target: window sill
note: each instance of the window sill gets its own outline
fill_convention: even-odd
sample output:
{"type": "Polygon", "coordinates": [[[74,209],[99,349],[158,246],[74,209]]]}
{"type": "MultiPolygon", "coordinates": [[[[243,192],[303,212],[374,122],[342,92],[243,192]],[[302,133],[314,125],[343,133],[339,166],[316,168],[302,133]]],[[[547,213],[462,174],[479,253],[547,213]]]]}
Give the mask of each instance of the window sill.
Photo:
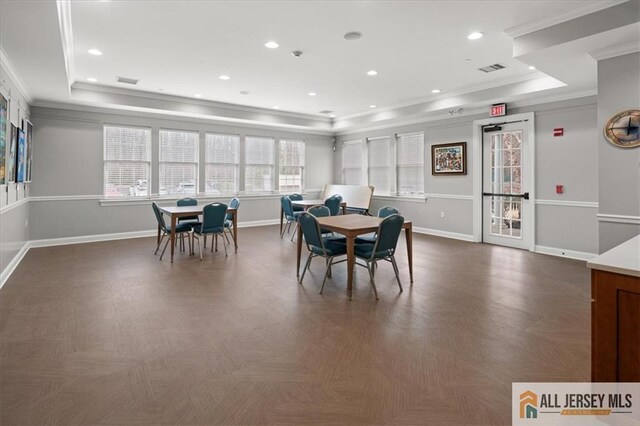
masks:
{"type": "MultiPolygon", "coordinates": [[[[143,205],[149,205],[153,202],[161,204],[175,204],[180,198],[190,197],[196,199],[201,203],[214,202],[227,202],[234,197],[239,197],[241,201],[248,200],[255,200],[278,199],[283,195],[289,194],[274,192],[272,193],[246,193],[222,195],[209,195],[205,194],[177,196],[173,195],[154,195],[150,197],[105,198],[101,198],[99,202],[102,207],[124,206],[143,205]]],[[[307,194],[306,190],[303,195],[307,194]]]]}
{"type": "Polygon", "coordinates": [[[394,195],[388,194],[390,195],[374,195],[373,198],[375,200],[381,200],[396,201],[420,203],[425,203],[427,199],[425,195],[418,195],[414,196],[406,195],[394,195]]]}

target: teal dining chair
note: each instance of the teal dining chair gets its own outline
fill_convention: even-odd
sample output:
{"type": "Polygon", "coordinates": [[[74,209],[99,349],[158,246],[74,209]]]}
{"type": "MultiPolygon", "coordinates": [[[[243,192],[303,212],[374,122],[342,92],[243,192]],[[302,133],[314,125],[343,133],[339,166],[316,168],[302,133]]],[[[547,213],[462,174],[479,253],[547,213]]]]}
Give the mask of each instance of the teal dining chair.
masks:
{"type": "Polygon", "coordinates": [[[332,216],[334,216],[339,215],[340,211],[340,203],[341,205],[343,199],[340,195],[336,194],[332,196],[325,200],[324,205],[328,207],[332,216]]]}
{"type": "MultiPolygon", "coordinates": [[[[311,214],[317,218],[320,217],[326,217],[331,216],[329,208],[323,205],[317,205],[309,208],[307,211],[311,214]]],[[[329,230],[323,229],[321,229],[321,233],[324,235],[329,234],[333,234],[333,232],[329,230]]]]}
{"type": "MultiPolygon", "coordinates": [[[[286,231],[289,232],[292,224],[297,224],[298,218],[302,212],[294,212],[291,200],[288,196],[281,196],[281,206],[284,213],[284,217],[286,218],[287,222],[283,229],[281,235],[281,239],[286,231]]],[[[297,225],[292,236],[290,241],[292,241],[296,234],[297,230],[297,225]]]]}
{"type": "MultiPolygon", "coordinates": [[[[185,224],[193,227],[199,225],[199,218],[196,214],[195,216],[191,216],[183,217],[178,218],[178,224],[185,224]]],[[[177,207],[184,206],[198,206],[198,201],[193,198],[182,198],[177,201],[177,207]]],[[[184,250],[184,239],[185,238],[181,237],[181,249],[184,250]]]]}
{"type": "MultiPolygon", "coordinates": [[[[162,258],[170,241],[170,235],[172,230],[171,226],[167,226],[164,220],[162,213],[155,202],[152,202],[152,208],[154,213],[159,227],[162,233],[161,238],[158,242],[154,254],[158,254],[157,253],[165,237],[167,237],[167,240],[165,244],[161,254],[159,260],[162,260],[162,258]]],[[[189,248],[191,253],[191,241],[189,237],[189,232],[192,230],[191,225],[177,223],[175,230],[177,236],[179,234],[183,239],[185,232],[189,243],[189,248]]]]}
{"type": "Polygon", "coordinates": [[[401,293],[403,290],[402,285],[400,280],[398,267],[394,256],[399,236],[404,224],[404,217],[396,214],[386,217],[380,224],[377,231],[377,237],[374,243],[356,243],[354,249],[356,259],[364,260],[365,264],[356,262],[356,264],[367,268],[376,299],[378,299],[378,295],[374,278],[374,266],[377,262],[382,260],[390,262],[393,267],[397,282],[401,293]]]}
{"type": "Polygon", "coordinates": [[[330,273],[332,265],[346,261],[346,258],[335,262],[335,257],[346,255],[346,238],[323,237],[321,233],[320,227],[315,216],[308,212],[304,212],[299,216],[298,221],[306,243],[309,254],[299,281],[301,285],[307,269],[309,269],[311,262],[314,257],[323,257],[326,263],[326,267],[321,289],[320,294],[322,293],[326,280],[330,273]]]}
{"type": "MultiPolygon", "coordinates": [[[[200,226],[193,228],[193,245],[195,245],[195,239],[198,239],[198,243],[200,259],[202,260],[202,248],[199,236],[203,237],[207,235],[212,235],[211,251],[214,251],[214,243],[213,238],[215,238],[215,245],[217,251],[217,238],[219,234],[223,238],[224,232],[224,225],[227,213],[227,205],[222,203],[213,203],[203,207],[202,222],[200,226]]],[[[225,256],[228,256],[226,240],[222,238],[225,251],[225,256]]]]}
{"type": "MultiPolygon", "coordinates": [[[[233,227],[233,214],[227,213],[224,224],[224,228],[226,232],[224,234],[228,244],[230,241],[227,234],[230,233],[233,227]]],[[[229,208],[236,209],[236,215],[240,205],[240,201],[236,196],[230,200],[229,204],[229,208]]],[[[234,234],[238,231],[235,229],[232,230],[234,234]]]]}
{"type": "MultiPolygon", "coordinates": [[[[293,193],[289,195],[290,200],[293,201],[299,201],[303,200],[303,196],[301,194],[297,193],[293,193]]],[[[304,211],[304,207],[303,206],[299,206],[293,205],[293,211],[295,212],[299,212],[304,211]]]]}
{"type": "MultiPolygon", "coordinates": [[[[386,206],[379,209],[377,213],[377,217],[381,218],[385,218],[391,215],[396,214],[401,214],[397,208],[389,206],[386,206]]],[[[356,243],[369,243],[373,244],[376,239],[376,233],[370,234],[356,238],[356,243]]]]}

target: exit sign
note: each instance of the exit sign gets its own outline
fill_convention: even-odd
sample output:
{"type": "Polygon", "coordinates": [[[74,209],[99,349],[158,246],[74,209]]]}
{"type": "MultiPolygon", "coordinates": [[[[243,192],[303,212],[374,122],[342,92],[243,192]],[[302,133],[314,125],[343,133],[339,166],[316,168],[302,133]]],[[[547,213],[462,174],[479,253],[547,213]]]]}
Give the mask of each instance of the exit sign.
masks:
{"type": "Polygon", "coordinates": [[[505,116],[507,113],[507,107],[506,103],[503,103],[499,104],[495,104],[491,106],[490,111],[490,116],[492,117],[505,116]]]}

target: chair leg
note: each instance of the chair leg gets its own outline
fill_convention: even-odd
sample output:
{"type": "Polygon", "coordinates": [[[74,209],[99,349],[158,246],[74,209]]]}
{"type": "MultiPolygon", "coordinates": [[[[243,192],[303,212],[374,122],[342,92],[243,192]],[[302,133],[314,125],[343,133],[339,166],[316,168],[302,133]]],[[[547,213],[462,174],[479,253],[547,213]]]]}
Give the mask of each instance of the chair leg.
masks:
{"type": "Polygon", "coordinates": [[[310,265],[310,263],[313,257],[313,254],[311,253],[310,252],[307,260],[303,269],[303,271],[299,280],[299,283],[302,284],[303,279],[306,272],[310,265]]]}
{"type": "Polygon", "coordinates": [[[167,238],[167,240],[165,244],[161,254],[159,260],[162,260],[162,258],[166,250],[168,245],[171,240],[170,238],[167,238]]]}
{"type": "Polygon", "coordinates": [[[204,243],[203,247],[206,248],[207,240],[207,238],[206,233],[203,237],[204,241],[204,243]]]}
{"type": "Polygon", "coordinates": [[[202,247],[201,239],[200,238],[196,238],[198,239],[199,247],[199,254],[201,262],[203,260],[202,253],[203,250],[202,247]]]}
{"type": "Polygon", "coordinates": [[[226,240],[228,244],[230,244],[230,240],[229,239],[228,234],[227,232],[223,232],[223,236],[224,235],[226,240]]]}
{"type": "Polygon", "coordinates": [[[371,263],[367,261],[367,268],[369,272],[371,282],[372,286],[376,299],[376,300],[380,300],[379,299],[376,286],[375,283],[374,276],[372,271],[372,267],[371,263]]]}
{"type": "Polygon", "coordinates": [[[325,273],[322,285],[319,294],[322,294],[322,292],[328,276],[330,275],[330,271],[333,260],[333,257],[331,257],[327,259],[327,264],[325,273]]]}
{"type": "Polygon", "coordinates": [[[297,222],[294,228],[294,232],[291,238],[291,241],[292,243],[296,235],[298,228],[297,222]]]}
{"type": "Polygon", "coordinates": [[[157,247],[154,253],[154,255],[158,255],[157,254],[161,246],[162,242],[164,239],[166,234],[164,233],[163,233],[159,242],[158,243],[157,247]]]}
{"type": "Polygon", "coordinates": [[[389,258],[391,258],[391,262],[393,267],[400,290],[400,292],[403,292],[403,288],[400,279],[399,274],[399,270],[394,256],[393,255],[389,258]]]}
{"type": "MultiPolygon", "coordinates": [[[[222,243],[224,247],[225,253],[225,257],[228,257],[227,244],[224,239],[222,239],[222,243]]],[[[223,229],[223,234],[222,234],[224,237],[224,231],[223,229]]]]}

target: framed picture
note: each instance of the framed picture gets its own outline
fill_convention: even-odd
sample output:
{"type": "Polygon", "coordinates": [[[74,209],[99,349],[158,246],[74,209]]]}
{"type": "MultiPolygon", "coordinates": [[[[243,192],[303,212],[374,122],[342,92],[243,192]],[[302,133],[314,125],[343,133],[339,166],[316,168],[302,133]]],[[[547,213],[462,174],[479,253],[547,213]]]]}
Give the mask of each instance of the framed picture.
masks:
{"type": "Polygon", "coordinates": [[[466,158],[466,141],[446,144],[432,145],[432,175],[467,175],[466,158]]]}
{"type": "Polygon", "coordinates": [[[10,129],[10,138],[8,142],[9,143],[8,156],[6,163],[6,182],[15,182],[16,175],[17,153],[17,144],[18,130],[15,125],[11,124],[10,129]]]}
{"type": "Polygon", "coordinates": [[[26,170],[26,140],[24,131],[21,129],[17,129],[17,136],[18,142],[17,147],[16,170],[16,182],[21,183],[25,182],[26,170]]]}
{"type": "Polygon", "coordinates": [[[26,142],[26,159],[25,178],[25,182],[31,182],[32,180],[33,149],[33,125],[28,119],[23,119],[23,130],[25,134],[26,142]]]}
{"type": "Polygon", "coordinates": [[[7,136],[8,108],[8,102],[6,98],[0,93],[0,185],[6,184],[6,158],[7,136]]]}

